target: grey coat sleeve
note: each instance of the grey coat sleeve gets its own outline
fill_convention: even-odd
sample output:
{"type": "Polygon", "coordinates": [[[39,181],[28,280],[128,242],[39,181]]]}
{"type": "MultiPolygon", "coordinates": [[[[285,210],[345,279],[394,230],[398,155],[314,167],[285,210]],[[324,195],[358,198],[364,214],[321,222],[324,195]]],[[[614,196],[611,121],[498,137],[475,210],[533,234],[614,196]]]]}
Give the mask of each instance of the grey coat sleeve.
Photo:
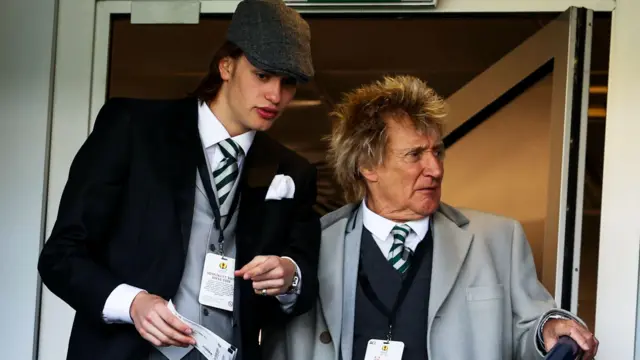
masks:
{"type": "Polygon", "coordinates": [[[546,352],[541,341],[541,327],[548,315],[558,315],[575,320],[583,324],[585,322],[568,312],[557,308],[553,298],[550,294],[538,280],[530,246],[520,224],[514,221],[511,257],[511,295],[513,311],[512,329],[514,342],[514,358],[523,359],[543,359],[546,352]]]}

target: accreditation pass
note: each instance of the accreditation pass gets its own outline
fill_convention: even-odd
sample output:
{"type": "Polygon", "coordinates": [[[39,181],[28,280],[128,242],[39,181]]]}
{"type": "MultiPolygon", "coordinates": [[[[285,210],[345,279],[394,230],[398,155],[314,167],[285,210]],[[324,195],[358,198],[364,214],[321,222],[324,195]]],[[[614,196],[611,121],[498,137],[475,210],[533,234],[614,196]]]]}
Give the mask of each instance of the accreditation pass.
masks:
{"type": "Polygon", "coordinates": [[[234,282],[235,259],[227,257],[214,253],[208,253],[205,259],[199,295],[199,302],[203,305],[229,311],[233,311],[234,282]]]}
{"type": "Polygon", "coordinates": [[[397,341],[390,341],[371,339],[368,343],[365,355],[365,360],[401,360],[404,349],[404,343],[397,341]]]}

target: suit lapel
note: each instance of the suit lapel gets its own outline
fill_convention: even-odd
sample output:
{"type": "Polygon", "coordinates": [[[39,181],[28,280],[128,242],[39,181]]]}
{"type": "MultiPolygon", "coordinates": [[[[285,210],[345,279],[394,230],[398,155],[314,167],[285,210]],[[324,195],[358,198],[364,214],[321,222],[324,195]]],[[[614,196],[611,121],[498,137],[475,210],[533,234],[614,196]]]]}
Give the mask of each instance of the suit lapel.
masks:
{"type": "Polygon", "coordinates": [[[351,360],[353,349],[353,337],[355,322],[355,307],[357,284],[357,278],[360,255],[360,250],[363,226],[363,217],[357,206],[356,210],[351,217],[350,221],[347,225],[347,233],[345,237],[344,253],[348,255],[344,258],[343,301],[342,327],[343,331],[341,339],[342,357],[343,360],[351,360]]]}
{"type": "Polygon", "coordinates": [[[174,111],[169,113],[169,130],[167,135],[170,141],[168,143],[173,145],[168,148],[166,154],[172,158],[171,172],[175,204],[179,219],[182,236],[183,248],[186,253],[190,236],[193,214],[197,168],[198,161],[204,158],[198,130],[198,114],[197,99],[190,98],[179,102],[174,111]]]}
{"type": "Polygon", "coordinates": [[[267,135],[262,132],[257,132],[251,147],[247,155],[243,166],[242,183],[243,186],[250,189],[263,188],[265,192],[276,174],[279,164],[279,153],[275,147],[274,142],[267,135]]]}
{"type": "Polygon", "coordinates": [[[333,340],[334,350],[336,354],[342,349],[349,356],[343,360],[350,360],[351,352],[353,333],[353,325],[355,310],[355,295],[357,279],[358,256],[352,255],[359,253],[360,242],[362,227],[362,220],[357,211],[358,207],[351,207],[345,212],[345,216],[323,230],[320,254],[320,262],[318,271],[320,304],[330,333],[333,340]]]}
{"type": "MultiPolygon", "coordinates": [[[[239,244],[243,243],[248,246],[251,239],[260,239],[263,225],[261,215],[257,210],[261,209],[265,199],[267,191],[278,170],[279,164],[279,154],[272,141],[266,134],[257,131],[252,145],[245,159],[240,177],[240,183],[237,191],[240,191],[239,216],[236,231],[237,250],[247,248],[239,244]]],[[[253,248],[260,244],[254,244],[253,248]]],[[[240,255],[238,255],[241,264],[240,255]]]]}
{"type": "Polygon", "coordinates": [[[345,230],[348,222],[348,218],[344,218],[323,231],[320,252],[320,256],[321,262],[318,269],[319,291],[319,300],[332,338],[336,353],[339,350],[338,345],[341,334],[342,316],[343,279],[344,259],[344,250],[345,230]]]}
{"type": "MultiPolygon", "coordinates": [[[[202,195],[208,199],[208,197],[206,191],[204,187],[204,183],[202,181],[202,176],[200,173],[200,171],[199,170],[195,180],[196,181],[195,185],[197,189],[202,195]]],[[[214,192],[216,191],[215,187],[213,187],[214,192]]]]}
{"type": "MultiPolygon", "coordinates": [[[[441,211],[435,212],[433,223],[434,238],[433,258],[428,318],[428,331],[431,331],[434,318],[440,308],[454,285],[471,244],[472,240],[472,234],[464,229],[460,228],[461,222],[456,220],[463,220],[461,219],[455,219],[455,214],[450,218],[441,211]]],[[[451,208],[446,207],[445,212],[451,208]]]]}

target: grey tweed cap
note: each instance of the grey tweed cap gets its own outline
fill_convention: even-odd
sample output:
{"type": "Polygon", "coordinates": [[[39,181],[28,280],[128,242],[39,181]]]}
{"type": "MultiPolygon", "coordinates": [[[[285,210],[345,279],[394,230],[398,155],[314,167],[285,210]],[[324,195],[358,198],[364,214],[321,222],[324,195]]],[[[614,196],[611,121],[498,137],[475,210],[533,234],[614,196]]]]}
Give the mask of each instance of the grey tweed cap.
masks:
{"type": "Polygon", "coordinates": [[[243,0],[237,7],[227,31],[227,39],[240,47],[249,61],[253,66],[268,72],[295,77],[300,82],[306,82],[314,75],[314,71],[311,57],[310,40],[311,36],[308,23],[293,9],[286,6],[282,0],[243,0]]]}

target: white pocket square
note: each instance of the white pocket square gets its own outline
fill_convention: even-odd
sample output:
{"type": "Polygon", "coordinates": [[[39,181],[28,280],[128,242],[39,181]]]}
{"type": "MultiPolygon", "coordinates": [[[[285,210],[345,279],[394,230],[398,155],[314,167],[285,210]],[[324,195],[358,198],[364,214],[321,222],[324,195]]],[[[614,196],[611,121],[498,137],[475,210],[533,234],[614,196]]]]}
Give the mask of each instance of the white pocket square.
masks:
{"type": "Polygon", "coordinates": [[[273,200],[290,199],[294,197],[295,189],[295,184],[293,180],[290,176],[280,174],[275,176],[271,183],[267,192],[265,200],[273,200]]]}

